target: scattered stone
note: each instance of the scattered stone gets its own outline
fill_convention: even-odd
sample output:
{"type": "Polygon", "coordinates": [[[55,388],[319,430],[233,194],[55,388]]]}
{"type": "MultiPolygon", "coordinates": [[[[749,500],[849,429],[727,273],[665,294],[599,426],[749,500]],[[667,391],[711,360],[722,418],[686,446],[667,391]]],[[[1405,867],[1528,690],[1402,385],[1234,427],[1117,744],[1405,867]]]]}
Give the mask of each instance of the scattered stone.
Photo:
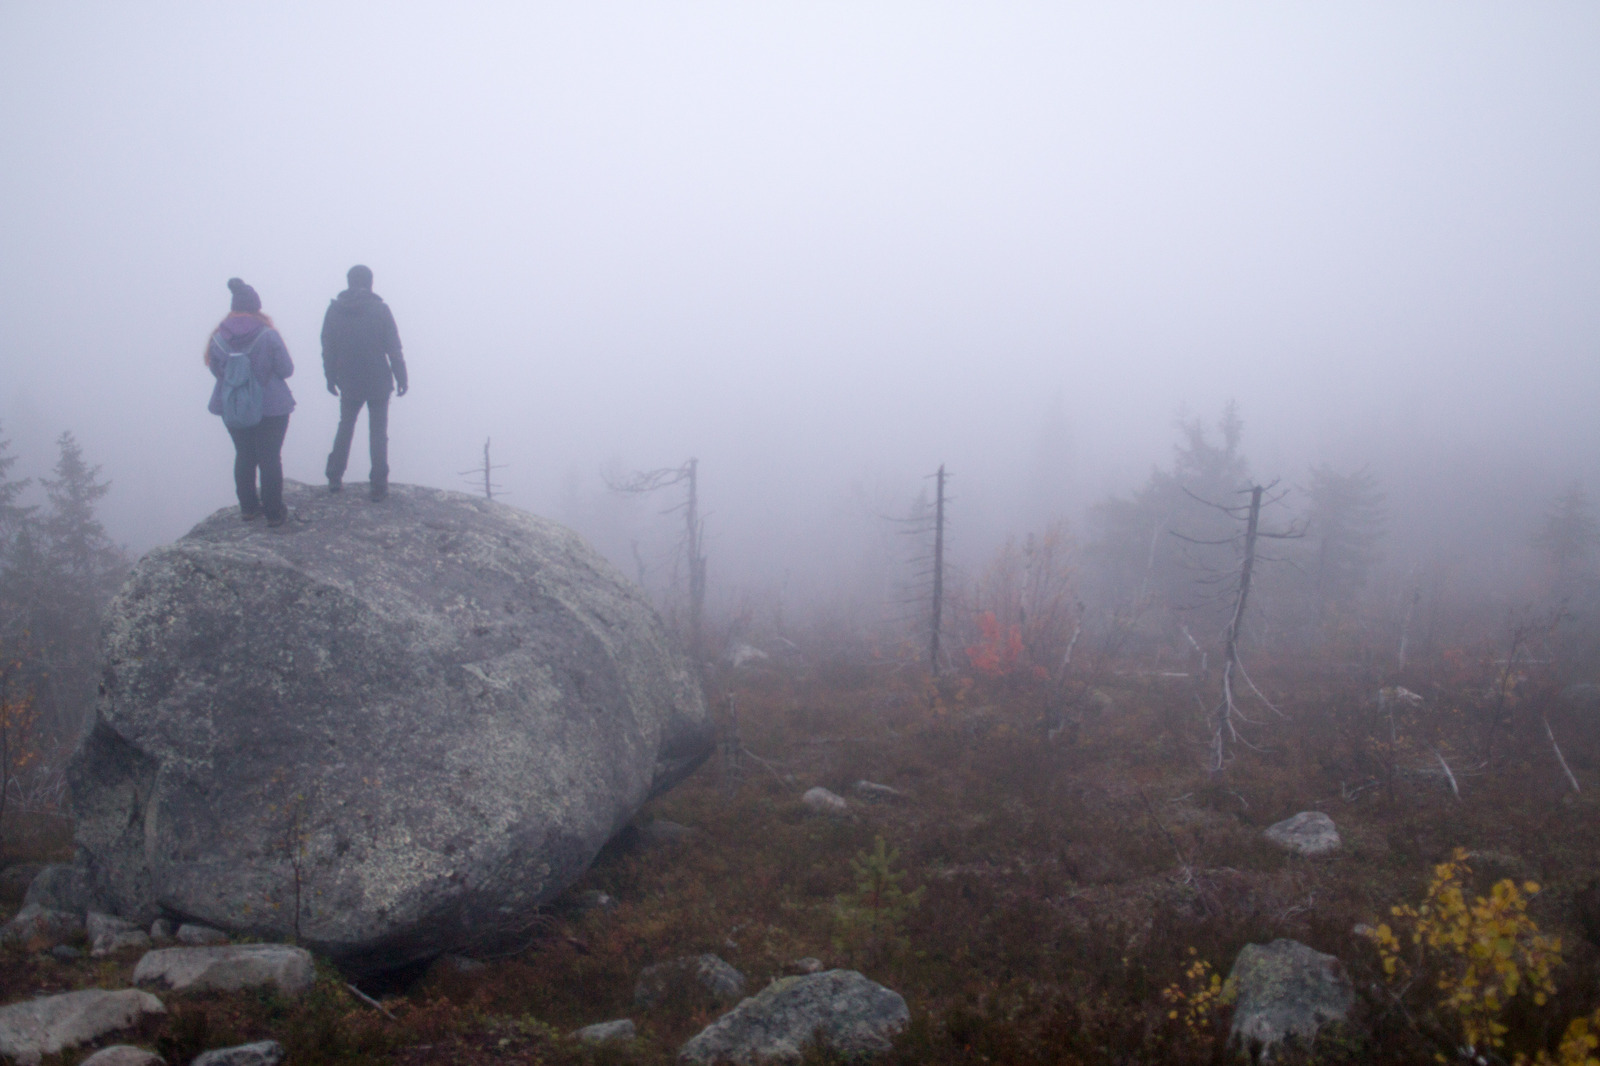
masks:
{"type": "Polygon", "coordinates": [[[66,962],[75,961],[83,957],[82,951],[71,945],[62,944],[49,949],[48,954],[59,961],[66,962]]]}
{"type": "Polygon", "coordinates": [[[740,643],[727,655],[727,660],[734,669],[765,662],[771,659],[769,654],[747,643],[740,643]]]}
{"type": "Polygon", "coordinates": [[[277,1066],[285,1060],[285,1050],[278,1042],[269,1040],[259,1042],[211,1050],[199,1055],[192,1061],[191,1066],[277,1066]]]}
{"type": "Polygon", "coordinates": [[[478,973],[483,971],[488,967],[484,962],[466,956],[454,954],[447,954],[440,957],[438,961],[441,966],[455,973],[463,975],[478,973]]]}
{"type": "Polygon", "coordinates": [[[630,1041],[636,1038],[637,1032],[635,1024],[631,1019],[620,1019],[586,1026],[571,1034],[573,1038],[588,1043],[598,1044],[630,1041]]]}
{"type": "Polygon", "coordinates": [[[832,970],[812,975],[782,978],[740,1004],[687,1042],[680,1051],[680,1060],[694,1063],[732,1062],[744,1066],[769,1062],[799,1062],[809,1044],[841,1057],[860,1058],[890,1050],[893,1037],[909,1022],[909,1012],[903,997],[854,971],[832,970]]]}
{"type": "Polygon", "coordinates": [[[606,892],[598,890],[587,890],[578,894],[573,898],[572,905],[580,914],[595,910],[606,911],[614,909],[617,905],[617,900],[606,892]]]}
{"type": "Polygon", "coordinates": [[[45,868],[45,864],[37,863],[15,863],[0,870],[0,899],[8,902],[22,899],[36,876],[45,868]]]}
{"type": "Polygon", "coordinates": [[[99,1050],[81,1062],[80,1066],[166,1066],[165,1060],[154,1052],[131,1045],[114,1045],[99,1050]]]}
{"type": "Polygon", "coordinates": [[[805,957],[792,961],[787,968],[794,974],[803,975],[816,974],[824,971],[825,965],[820,959],[813,957],[805,957]]]}
{"type": "Polygon", "coordinates": [[[841,797],[825,788],[819,786],[809,789],[801,798],[801,803],[811,812],[822,815],[838,817],[848,814],[848,802],[841,797]]]}
{"type": "Polygon", "coordinates": [[[1561,693],[1561,699],[1577,706],[1589,708],[1600,706],[1600,686],[1592,682],[1582,682],[1568,685],[1561,693]]]}
{"type": "Polygon", "coordinates": [[[77,913],[46,908],[37,903],[28,903],[0,929],[0,944],[18,945],[29,951],[45,951],[81,936],[84,930],[83,917],[77,913]]]}
{"type": "Polygon", "coordinates": [[[156,941],[169,941],[175,939],[179,924],[168,918],[158,918],[152,924],[149,931],[151,938],[156,941]]]}
{"type": "Polygon", "coordinates": [[[108,1033],[134,1025],[145,1015],[165,1012],[159,999],[149,993],[133,989],[114,991],[87,989],[25,1001],[0,1008],[0,1054],[27,1066],[38,1063],[42,1057],[84,1044],[108,1033]]]}
{"type": "Polygon", "coordinates": [[[24,905],[37,904],[43,908],[81,914],[95,908],[92,892],[85,871],[77,866],[62,864],[51,864],[44,867],[30,882],[24,900],[24,905]]]}
{"type": "Polygon", "coordinates": [[[1307,1049],[1323,1025],[1344,1020],[1355,1002],[1354,990],[1339,960],[1291,939],[1277,939],[1266,945],[1248,944],[1238,954],[1228,978],[1235,984],[1236,1004],[1229,1042],[1245,1052],[1259,1046],[1262,1061],[1269,1059],[1276,1048],[1290,1041],[1303,1041],[1307,1049]]]}
{"type": "Polygon", "coordinates": [[[904,793],[890,786],[865,780],[859,780],[853,787],[856,794],[864,799],[881,801],[899,799],[904,797],[904,793]]]}
{"type": "Polygon", "coordinates": [[[148,934],[133,923],[114,916],[91,910],[87,917],[86,929],[91,948],[91,955],[98,957],[105,956],[127,948],[149,949],[153,940],[148,934]]]}
{"type": "Polygon", "coordinates": [[[201,924],[185,923],[178,926],[174,934],[176,941],[189,946],[216,946],[231,943],[228,934],[218,929],[201,924]]]}
{"type": "Polygon", "coordinates": [[[708,997],[718,1002],[732,1002],[743,995],[745,979],[743,974],[716,955],[707,953],[697,956],[687,956],[651,966],[642,971],[634,992],[634,1005],[641,1009],[648,1009],[674,996],[686,994],[693,998],[708,997]]]}
{"type": "Polygon", "coordinates": [[[577,881],[617,827],[694,770],[712,751],[712,728],[695,671],[641,591],[570,530],[501,503],[461,493],[391,483],[385,507],[291,482],[284,501],[301,519],[282,535],[264,536],[229,506],[140,560],[105,612],[100,651],[102,693],[94,722],[67,767],[79,854],[104,910],[148,923],[167,913],[252,938],[301,941],[358,977],[430,960],[440,954],[521,944],[527,915],[577,881]],[[282,842],[296,839],[294,872],[282,842]]]}
{"type": "Polygon", "coordinates": [[[1268,840],[1288,851],[1307,857],[1313,857],[1330,853],[1340,847],[1341,841],[1332,819],[1323,812],[1302,812],[1268,827],[1264,834],[1268,840]]]}
{"type": "Polygon", "coordinates": [[[313,962],[309,953],[301,948],[279,944],[250,944],[213,947],[183,947],[159,949],[146,953],[136,965],[132,979],[137,984],[161,984],[177,992],[216,990],[225,991],[271,986],[288,995],[297,995],[311,987],[315,978],[313,962]]]}
{"type": "Polygon", "coordinates": [[[666,819],[657,819],[639,828],[638,841],[648,847],[672,846],[684,843],[693,838],[697,830],[666,819]]]}

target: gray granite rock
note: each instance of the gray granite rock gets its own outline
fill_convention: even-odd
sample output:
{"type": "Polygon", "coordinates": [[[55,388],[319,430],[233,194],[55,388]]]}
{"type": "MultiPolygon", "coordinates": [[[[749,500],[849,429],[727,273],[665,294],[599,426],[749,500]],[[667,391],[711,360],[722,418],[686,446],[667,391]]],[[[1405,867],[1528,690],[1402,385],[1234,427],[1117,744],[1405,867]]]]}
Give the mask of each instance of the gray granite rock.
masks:
{"type": "Polygon", "coordinates": [[[80,1066],[166,1066],[165,1060],[159,1055],[152,1051],[132,1045],[113,1045],[99,1050],[83,1060],[80,1066]]]}
{"type": "Polygon", "coordinates": [[[81,936],[85,930],[82,914],[46,908],[37,903],[28,903],[8,922],[0,928],[0,945],[15,945],[31,951],[45,951],[81,936]]]}
{"type": "Polygon", "coordinates": [[[132,1026],[147,1014],[164,1013],[164,1006],[154,995],[135,989],[114,991],[88,989],[44,997],[0,1007],[0,1055],[28,1066],[39,1062],[42,1057],[76,1047],[112,1032],[132,1026]]]}
{"type": "Polygon", "coordinates": [[[194,1059],[190,1066],[277,1066],[285,1060],[285,1050],[278,1042],[269,1040],[207,1051],[194,1059]]]}
{"type": "Polygon", "coordinates": [[[813,813],[829,816],[842,816],[848,814],[849,806],[846,800],[827,789],[817,785],[805,792],[801,798],[801,804],[813,813]]]}
{"type": "Polygon", "coordinates": [[[574,1038],[587,1043],[599,1044],[630,1041],[636,1038],[637,1032],[635,1024],[631,1019],[619,1019],[583,1027],[571,1034],[574,1038]]]}
{"type": "Polygon", "coordinates": [[[163,917],[152,922],[149,931],[150,936],[157,942],[174,940],[180,924],[171,919],[163,917]]]}
{"type": "Polygon", "coordinates": [[[745,1066],[773,1062],[799,1062],[810,1045],[845,1058],[862,1058],[888,1051],[895,1035],[909,1023],[909,1011],[902,996],[854,971],[832,970],[817,974],[780,979],[740,1004],[687,1042],[680,1051],[680,1061],[706,1064],[730,1062],[745,1066]]]}
{"type": "Polygon", "coordinates": [[[46,864],[38,863],[14,863],[0,870],[0,901],[10,903],[24,898],[28,889],[46,864]]]}
{"type": "Polygon", "coordinates": [[[1307,1048],[1324,1025],[1345,1020],[1355,1001],[1354,990],[1339,960],[1291,939],[1277,939],[1266,945],[1248,944],[1238,954],[1229,976],[1235,987],[1236,1001],[1229,1042],[1243,1051],[1258,1047],[1263,1061],[1288,1042],[1301,1041],[1307,1048]]]}
{"type": "Polygon", "coordinates": [[[132,949],[148,949],[153,942],[148,933],[131,922],[99,912],[92,911],[87,915],[86,929],[92,955],[98,957],[109,955],[121,950],[132,949]]]}
{"type": "Polygon", "coordinates": [[[641,972],[635,988],[634,1005],[641,1009],[648,1009],[673,997],[706,998],[719,1002],[732,1002],[743,996],[745,979],[743,974],[715,954],[686,956],[648,967],[641,972]]]}
{"type": "Polygon", "coordinates": [[[135,984],[158,984],[178,992],[201,991],[233,991],[248,988],[272,987],[287,995],[297,995],[311,987],[316,977],[311,955],[302,948],[279,944],[245,944],[210,947],[179,947],[158,949],[146,953],[136,965],[133,977],[135,984]]]}
{"type": "Polygon", "coordinates": [[[210,926],[193,923],[182,923],[175,930],[174,937],[179,943],[189,946],[218,946],[230,943],[230,938],[226,932],[210,926]]]}
{"type": "Polygon", "coordinates": [[[1309,811],[1300,813],[1269,827],[1263,832],[1267,839],[1285,850],[1307,857],[1313,857],[1328,854],[1338,849],[1341,843],[1339,835],[1331,818],[1322,812],[1309,811]]]}
{"type": "Polygon", "coordinates": [[[104,690],[95,722],[69,766],[79,853],[101,908],[145,923],[170,912],[238,934],[303,942],[357,973],[519,942],[533,908],[558,896],[644,803],[688,775],[711,750],[710,722],[695,674],[642,593],[567,529],[502,504],[458,493],[392,484],[385,505],[290,483],[285,500],[299,518],[282,534],[241,522],[231,506],[140,561],[106,613],[101,652],[104,690]]]}
{"type": "Polygon", "coordinates": [[[92,909],[99,909],[92,894],[86,871],[79,867],[67,864],[49,864],[39,871],[28,885],[24,903],[38,905],[47,909],[71,912],[81,915],[92,909]]]}

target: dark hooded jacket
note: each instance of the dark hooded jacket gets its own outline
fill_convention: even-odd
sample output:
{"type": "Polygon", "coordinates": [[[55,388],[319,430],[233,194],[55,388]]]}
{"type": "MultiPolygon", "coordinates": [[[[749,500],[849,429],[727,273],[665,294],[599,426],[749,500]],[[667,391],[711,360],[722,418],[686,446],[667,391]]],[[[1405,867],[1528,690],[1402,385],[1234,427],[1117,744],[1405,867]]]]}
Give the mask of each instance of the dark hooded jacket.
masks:
{"type": "Polygon", "coordinates": [[[321,334],[324,370],[329,384],[337,386],[341,393],[363,398],[388,395],[397,383],[404,389],[407,384],[407,372],[401,345],[393,315],[383,300],[369,289],[347,289],[332,301],[326,313],[321,334]]]}

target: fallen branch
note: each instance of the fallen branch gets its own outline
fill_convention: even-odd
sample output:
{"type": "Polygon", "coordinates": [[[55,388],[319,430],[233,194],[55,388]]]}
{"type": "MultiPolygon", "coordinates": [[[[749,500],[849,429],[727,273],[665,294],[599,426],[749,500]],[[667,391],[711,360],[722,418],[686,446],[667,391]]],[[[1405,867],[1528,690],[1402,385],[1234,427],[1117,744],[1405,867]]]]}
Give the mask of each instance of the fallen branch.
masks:
{"type": "Polygon", "coordinates": [[[1441,767],[1448,781],[1452,793],[1458,802],[1461,798],[1456,778],[1445,759],[1436,749],[1429,748],[1441,767]]]}
{"type": "Polygon", "coordinates": [[[1575,793],[1581,792],[1578,782],[1570,769],[1556,740],[1547,719],[1542,717],[1541,720],[1547,737],[1559,763],[1570,785],[1575,793]]]}
{"type": "Polygon", "coordinates": [[[352,983],[346,982],[345,986],[351,994],[364,1004],[380,1012],[391,1020],[397,1022],[398,1018],[378,1001],[364,993],[352,983]]]}

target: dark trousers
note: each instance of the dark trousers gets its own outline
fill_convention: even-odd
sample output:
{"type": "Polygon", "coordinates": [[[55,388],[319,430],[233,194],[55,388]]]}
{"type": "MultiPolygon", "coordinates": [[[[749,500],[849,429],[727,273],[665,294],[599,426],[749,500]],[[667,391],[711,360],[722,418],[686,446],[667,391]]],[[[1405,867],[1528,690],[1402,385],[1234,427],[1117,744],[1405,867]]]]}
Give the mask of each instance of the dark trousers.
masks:
{"type": "Polygon", "coordinates": [[[281,450],[286,435],[289,414],[273,416],[264,416],[257,425],[246,428],[228,428],[236,449],[234,469],[237,496],[241,510],[246,515],[263,511],[269,520],[285,517],[287,512],[283,500],[283,478],[281,450]],[[259,494],[257,487],[257,471],[259,471],[259,494]]]}
{"type": "Polygon", "coordinates": [[[370,482],[375,486],[383,486],[387,484],[389,470],[387,460],[387,417],[390,395],[386,393],[368,397],[354,395],[347,391],[340,391],[340,419],[332,450],[327,460],[326,475],[330,481],[342,480],[348,461],[357,417],[363,405],[367,406],[371,465],[370,482]]]}

